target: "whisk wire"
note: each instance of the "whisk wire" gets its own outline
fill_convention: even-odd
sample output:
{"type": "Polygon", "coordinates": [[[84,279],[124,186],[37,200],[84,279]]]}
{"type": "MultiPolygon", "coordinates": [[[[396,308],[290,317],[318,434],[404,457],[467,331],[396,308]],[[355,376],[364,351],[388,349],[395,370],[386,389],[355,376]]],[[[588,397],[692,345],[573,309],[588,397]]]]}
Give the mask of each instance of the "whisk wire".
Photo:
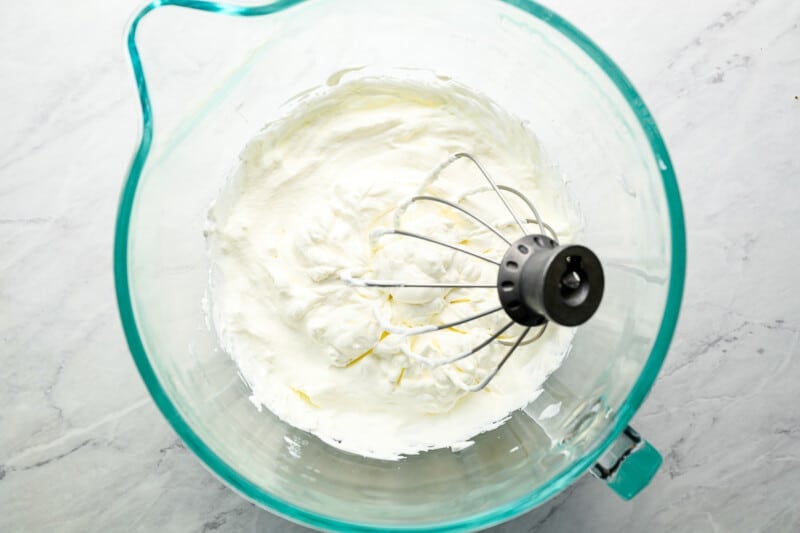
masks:
{"type": "Polygon", "coordinates": [[[423,357],[413,352],[405,346],[403,349],[404,353],[412,359],[432,367],[437,367],[454,363],[478,352],[490,344],[516,323],[512,320],[497,330],[489,337],[484,341],[472,348],[455,356],[447,358],[432,359],[423,357]]]}
{"type": "MultiPolygon", "coordinates": [[[[525,203],[534,215],[535,221],[539,227],[540,233],[544,234],[545,232],[544,224],[541,217],[538,212],[534,204],[530,200],[529,198],[516,189],[506,185],[500,184],[497,188],[504,190],[513,194],[525,203]]],[[[525,220],[532,223],[534,222],[529,219],[525,220]]]]}
{"type": "Polygon", "coordinates": [[[531,328],[527,327],[522,333],[500,361],[491,372],[486,375],[478,384],[471,386],[465,384],[460,379],[456,380],[450,379],[458,386],[464,390],[470,392],[477,392],[483,390],[501,369],[511,356],[522,343],[529,332],[531,328]]]}
{"type": "Polygon", "coordinates": [[[496,229],[487,222],[473,213],[451,201],[433,196],[422,195],[413,197],[408,203],[412,203],[420,201],[429,201],[443,204],[455,209],[471,218],[479,223],[505,242],[510,246],[512,242],[496,229]]]}
{"type": "Polygon", "coordinates": [[[376,238],[391,234],[409,237],[425,241],[445,247],[471,256],[493,264],[499,266],[499,262],[493,259],[483,255],[452,244],[447,243],[437,239],[423,235],[398,229],[383,229],[374,234],[376,238]]]}
{"type": "Polygon", "coordinates": [[[487,288],[496,289],[496,284],[441,283],[410,283],[394,280],[371,280],[349,279],[344,279],[345,282],[351,286],[356,287],[393,288],[432,288],[455,289],[478,288],[487,288]]]}
{"type": "Polygon", "coordinates": [[[543,235],[549,233],[552,238],[554,242],[558,244],[559,242],[557,234],[553,228],[548,224],[544,222],[540,222],[536,219],[531,219],[527,218],[525,222],[532,224],[538,224],[541,230],[543,235]]]}
{"type": "MultiPolygon", "coordinates": [[[[547,328],[548,322],[545,322],[536,334],[520,344],[520,346],[525,346],[530,344],[536,341],[542,337],[545,332],[547,328]]],[[[516,340],[498,339],[498,343],[499,343],[505,346],[512,346],[516,340]]]]}
{"type": "MultiPolygon", "coordinates": [[[[530,199],[518,190],[512,187],[502,184],[498,184],[497,188],[509,192],[516,196],[527,205],[534,216],[533,219],[528,218],[524,220],[525,223],[536,224],[539,226],[540,233],[545,234],[545,229],[548,229],[549,232],[557,242],[556,233],[553,228],[543,221],[533,203],[530,199]]],[[[462,194],[460,198],[463,199],[475,194],[483,192],[491,192],[494,190],[490,187],[480,187],[462,194]]]]}
{"type": "Polygon", "coordinates": [[[502,305],[498,307],[469,316],[469,317],[452,322],[436,326],[435,328],[429,331],[439,331],[464,324],[484,317],[490,315],[503,309],[502,305]]]}
{"type": "Polygon", "coordinates": [[[469,159],[479,170],[495,192],[522,232],[525,233],[525,229],[521,220],[513,210],[493,179],[478,160],[469,153],[461,152],[454,155],[444,164],[437,169],[437,175],[448,166],[457,160],[463,158],[469,159]]]}

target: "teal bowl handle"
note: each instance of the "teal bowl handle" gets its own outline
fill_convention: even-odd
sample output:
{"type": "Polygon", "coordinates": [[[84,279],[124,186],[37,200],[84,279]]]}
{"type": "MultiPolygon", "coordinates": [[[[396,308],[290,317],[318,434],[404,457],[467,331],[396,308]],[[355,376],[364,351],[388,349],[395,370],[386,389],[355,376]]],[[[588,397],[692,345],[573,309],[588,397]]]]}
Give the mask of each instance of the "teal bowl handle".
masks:
{"type": "Polygon", "coordinates": [[[591,469],[591,473],[596,477],[606,482],[610,488],[625,500],[630,500],[649,484],[662,462],[662,457],[657,450],[634,430],[629,425],[611,445],[591,469]]]}

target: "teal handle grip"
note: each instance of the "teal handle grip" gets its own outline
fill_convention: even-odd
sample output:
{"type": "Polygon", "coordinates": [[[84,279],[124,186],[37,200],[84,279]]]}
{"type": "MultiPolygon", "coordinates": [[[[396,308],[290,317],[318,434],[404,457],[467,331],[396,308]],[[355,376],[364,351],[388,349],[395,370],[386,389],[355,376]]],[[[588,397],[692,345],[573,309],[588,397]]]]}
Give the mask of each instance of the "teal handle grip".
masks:
{"type": "Polygon", "coordinates": [[[601,457],[591,470],[592,474],[601,479],[624,500],[630,500],[649,484],[662,463],[663,459],[657,450],[630,427],[627,427],[601,457]]]}

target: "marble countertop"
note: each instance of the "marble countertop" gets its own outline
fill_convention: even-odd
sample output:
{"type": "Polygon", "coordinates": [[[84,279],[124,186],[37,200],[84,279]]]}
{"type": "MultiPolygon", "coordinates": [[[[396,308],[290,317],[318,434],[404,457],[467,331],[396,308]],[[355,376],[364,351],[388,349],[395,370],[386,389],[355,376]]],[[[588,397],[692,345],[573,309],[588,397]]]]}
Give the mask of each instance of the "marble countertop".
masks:
{"type": "MultiPolygon", "coordinates": [[[[551,502],[495,530],[499,532],[800,531],[800,291],[792,275],[798,267],[800,148],[800,3],[796,0],[733,0],[653,2],[551,0],[546,3],[579,26],[615,59],[640,91],[660,125],[677,170],[687,216],[689,255],[687,285],[680,323],[663,372],[633,424],[664,454],[664,464],[650,487],[631,502],[624,502],[588,475],[551,502]]],[[[128,354],[115,306],[111,265],[113,223],[118,196],[136,140],[139,117],[134,87],[123,45],[123,33],[139,1],[83,0],[79,2],[15,2],[4,5],[0,19],[0,280],[0,531],[306,531],[251,505],[219,482],[185,448],[151,401],[128,354]]]]}

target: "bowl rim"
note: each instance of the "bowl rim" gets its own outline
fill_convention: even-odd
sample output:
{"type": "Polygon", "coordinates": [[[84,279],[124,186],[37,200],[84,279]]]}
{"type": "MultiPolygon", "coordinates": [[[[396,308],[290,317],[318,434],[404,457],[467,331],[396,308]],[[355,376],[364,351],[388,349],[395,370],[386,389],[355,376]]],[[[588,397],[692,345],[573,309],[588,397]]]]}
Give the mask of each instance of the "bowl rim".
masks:
{"type": "Polygon", "coordinates": [[[150,99],[136,40],[137,26],[147,14],[160,7],[173,6],[242,17],[261,16],[278,12],[309,0],[280,0],[260,6],[243,6],[195,0],[150,0],[132,19],[126,37],[126,45],[137,88],[142,117],[140,141],[135,151],[121,192],[114,235],[113,266],[118,309],[129,349],[145,385],[160,411],[179,436],[211,472],[247,499],[291,521],[326,530],[369,531],[456,531],[480,529],[511,519],[551,499],[588,471],[601,454],[623,431],[651,388],[666,356],[677,322],[684,288],[686,263],[686,241],[683,209],[675,175],[666,146],[651,114],[630,81],[607,55],[577,28],[556,13],[532,0],[498,0],[523,11],[547,24],[573,42],[600,67],[624,97],[647,139],[661,176],[668,207],[671,253],[669,286],[661,323],[649,357],[637,381],[618,411],[615,424],[591,450],[563,470],[548,483],[519,498],[490,510],[450,522],[407,525],[390,525],[349,522],[308,510],[278,498],[242,476],[217,455],[201,440],[168,397],[149,361],[135,317],[129,281],[128,258],[130,220],[138,184],[152,144],[153,123],[150,99]]]}

